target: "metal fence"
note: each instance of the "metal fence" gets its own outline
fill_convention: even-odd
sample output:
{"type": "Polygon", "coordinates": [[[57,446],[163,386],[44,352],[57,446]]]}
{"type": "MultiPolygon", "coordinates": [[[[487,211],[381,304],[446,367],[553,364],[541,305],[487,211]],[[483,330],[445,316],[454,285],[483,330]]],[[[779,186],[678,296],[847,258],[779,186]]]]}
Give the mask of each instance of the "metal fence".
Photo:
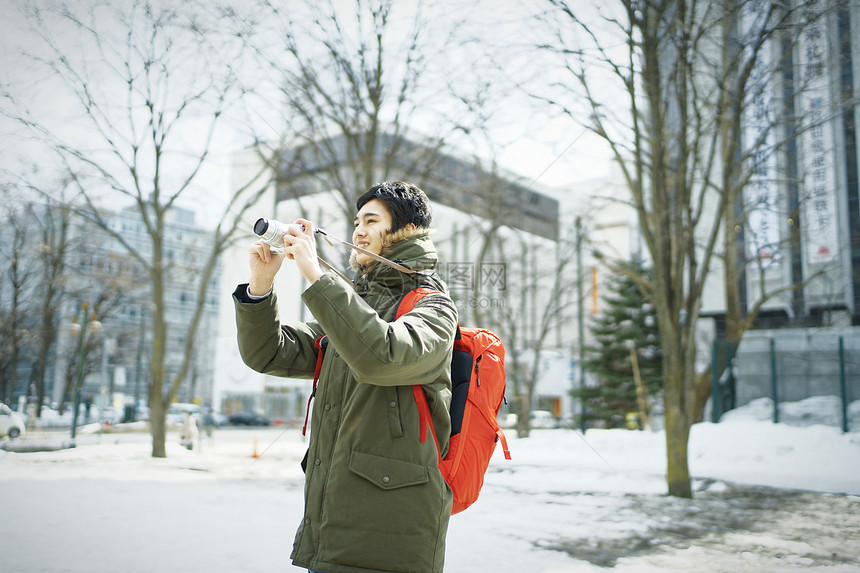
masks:
{"type": "Polygon", "coordinates": [[[774,331],[747,333],[737,349],[722,339],[715,341],[712,350],[712,420],[717,421],[728,410],[745,405],[758,398],[767,397],[773,400],[773,421],[780,422],[780,403],[796,402],[815,396],[837,396],[840,405],[834,415],[844,432],[850,431],[849,405],[860,398],[860,329],[850,329],[838,332],[814,330],[774,331]]]}

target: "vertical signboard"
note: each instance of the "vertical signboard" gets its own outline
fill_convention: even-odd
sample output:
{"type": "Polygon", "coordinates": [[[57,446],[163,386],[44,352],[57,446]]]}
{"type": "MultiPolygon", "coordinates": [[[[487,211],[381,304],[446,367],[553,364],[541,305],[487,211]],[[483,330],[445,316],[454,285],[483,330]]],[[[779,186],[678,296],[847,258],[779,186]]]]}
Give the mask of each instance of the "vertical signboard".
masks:
{"type": "Polygon", "coordinates": [[[745,45],[745,57],[754,59],[755,64],[747,85],[747,99],[743,110],[744,122],[743,140],[750,176],[743,192],[745,211],[747,215],[746,234],[746,251],[751,260],[757,260],[760,266],[769,267],[778,264],[780,257],[779,247],[780,239],[778,204],[779,190],[776,175],[775,141],[774,130],[776,124],[773,93],[773,58],[771,41],[766,41],[760,45],[758,41],[766,24],[766,16],[769,12],[769,1],[747,2],[742,13],[740,36],[745,45]]]}
{"type": "Polygon", "coordinates": [[[812,5],[807,11],[807,24],[802,30],[799,47],[800,75],[800,119],[803,129],[801,136],[802,224],[804,229],[805,253],[807,260],[814,264],[826,263],[834,260],[838,252],[838,219],[836,213],[836,190],[833,140],[832,107],[827,69],[830,59],[826,20],[812,5]]]}

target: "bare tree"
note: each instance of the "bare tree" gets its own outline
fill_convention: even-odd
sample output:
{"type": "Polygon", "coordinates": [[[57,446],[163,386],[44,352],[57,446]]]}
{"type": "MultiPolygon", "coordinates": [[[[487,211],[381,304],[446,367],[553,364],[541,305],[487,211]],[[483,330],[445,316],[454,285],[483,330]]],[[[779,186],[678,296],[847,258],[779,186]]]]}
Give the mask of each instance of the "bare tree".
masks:
{"type": "MultiPolygon", "coordinates": [[[[521,254],[519,264],[511,265],[508,284],[505,291],[506,304],[503,312],[496,313],[500,332],[506,342],[509,374],[518,416],[517,429],[519,437],[528,437],[530,430],[530,414],[535,407],[535,394],[545,351],[558,346],[553,343],[553,334],[562,324],[570,324],[578,292],[570,287],[571,267],[575,262],[575,241],[561,236],[556,244],[552,259],[546,255],[547,243],[522,238],[514,241],[520,247],[512,252],[521,254]]],[[[505,260],[511,260],[512,248],[497,248],[497,253],[505,253],[505,260]]]]}
{"type": "Polygon", "coordinates": [[[560,37],[574,44],[545,43],[546,48],[560,54],[573,82],[566,84],[571,93],[584,96],[579,107],[563,94],[541,96],[583,123],[607,143],[625,178],[654,271],[653,282],[640,280],[657,311],[663,353],[667,454],[667,482],[670,495],[692,497],[686,451],[690,427],[700,416],[704,396],[709,389],[707,378],[697,372],[696,328],[701,311],[704,286],[723,247],[733,336],[738,339],[750,321],[746,310],[737,305],[736,232],[743,206],[742,193],[753,172],[753,158],[764,151],[773,153],[774,141],[761,135],[775,131],[785,116],[777,113],[753,141],[743,131],[743,116],[763,87],[753,79],[758,64],[784,30],[799,31],[797,15],[805,6],[788,9],[781,4],[765,2],[689,2],[685,0],[621,1],[600,8],[595,19],[589,21],[569,1],[549,0],[553,24],[560,37]]]}
{"type": "Polygon", "coordinates": [[[129,330],[121,316],[124,307],[138,304],[148,295],[150,290],[145,273],[135,265],[129,264],[126,255],[118,249],[112,252],[105,248],[110,244],[110,236],[100,227],[93,228],[92,220],[63,204],[58,206],[48,205],[58,211],[54,218],[68,218],[64,232],[65,246],[57,249],[65,251],[61,270],[53,279],[59,302],[53,314],[54,332],[57,336],[55,368],[60,372],[55,375],[55,396],[59,398],[58,410],[63,413],[68,402],[76,401],[76,385],[83,382],[90,374],[101,371],[102,392],[111,388],[106,367],[111,354],[110,347],[121,348],[128,343],[129,330]],[[80,330],[85,322],[90,327],[85,331],[80,330]]]}
{"type": "Polygon", "coordinates": [[[41,264],[40,291],[38,296],[41,319],[39,330],[39,341],[36,368],[34,372],[34,382],[36,395],[35,416],[41,416],[41,407],[45,400],[45,378],[47,366],[50,361],[50,351],[57,338],[59,311],[65,291],[64,276],[66,272],[67,255],[71,247],[69,239],[69,230],[71,222],[71,211],[70,206],[61,202],[55,206],[50,201],[46,204],[38,204],[32,203],[28,205],[29,220],[36,224],[39,241],[37,252],[41,264]]]}
{"type": "MultiPolygon", "coordinates": [[[[3,364],[4,377],[11,382],[3,392],[3,399],[7,402],[15,391],[26,393],[33,408],[32,414],[39,418],[45,399],[45,377],[49,366],[57,357],[56,367],[62,369],[66,363],[69,369],[60,376],[66,383],[62,396],[70,396],[80,349],[74,349],[74,356],[59,356],[65,349],[55,347],[58,337],[79,318],[77,310],[66,316],[66,303],[71,300],[86,300],[98,318],[109,319],[131,287],[129,276],[96,269],[84,274],[78,264],[70,268],[70,252],[81,258],[92,258],[93,241],[81,240],[92,235],[75,215],[71,206],[41,189],[13,187],[15,191],[26,198],[6,201],[4,227],[7,231],[10,250],[0,253],[0,257],[8,266],[8,284],[3,288],[9,295],[9,307],[3,310],[9,320],[4,321],[4,348],[8,348],[3,364]],[[22,356],[29,356],[31,367],[29,381],[18,388],[12,387],[17,379],[15,373],[26,360],[22,356]]],[[[98,365],[90,351],[96,349],[95,340],[90,337],[84,350],[83,370],[86,375],[98,365]]],[[[60,399],[59,410],[64,411],[65,401],[60,399]]]]}
{"type": "Polygon", "coordinates": [[[222,31],[207,6],[191,2],[176,6],[136,1],[120,6],[105,2],[75,8],[46,6],[30,3],[22,6],[39,46],[26,55],[34,69],[47,70],[58,91],[66,96],[61,107],[75,118],[76,134],[63,129],[45,110],[28,108],[26,96],[8,88],[4,114],[16,120],[61,160],[71,182],[78,187],[81,213],[124,246],[130,258],[144,267],[150,281],[153,343],[149,387],[153,457],[165,457],[165,418],[168,405],[173,401],[187,373],[215,261],[242,225],[244,212],[266,185],[261,175],[252,176],[238,192],[226,200],[206,201],[223,206],[216,210],[211,242],[198,254],[200,273],[186,283],[195,295],[195,312],[189,324],[177,326],[184,330],[183,361],[169,380],[166,367],[168,328],[165,286],[171,270],[165,247],[169,215],[180,203],[211,197],[203,178],[220,131],[246,91],[233,67],[242,57],[242,44],[222,31]],[[134,206],[146,230],[147,244],[135,244],[111,225],[104,207],[108,203],[134,206]]]}
{"type": "Polygon", "coordinates": [[[16,188],[4,186],[2,190],[2,240],[0,244],[0,259],[3,263],[2,288],[3,295],[0,299],[0,366],[0,401],[10,402],[15,394],[20,360],[33,341],[33,327],[36,321],[37,310],[30,295],[36,290],[39,272],[38,259],[32,254],[36,249],[35,238],[28,227],[25,215],[26,205],[15,198],[16,188]]]}
{"type": "Polygon", "coordinates": [[[481,74],[471,61],[457,65],[445,57],[467,42],[456,37],[457,21],[444,28],[437,17],[429,18],[422,2],[406,5],[388,0],[375,0],[347,5],[326,1],[310,3],[300,7],[259,0],[239,28],[255,32],[246,36],[266,74],[268,89],[260,88],[267,99],[258,116],[279,138],[265,154],[278,176],[278,199],[298,198],[321,191],[336,191],[347,228],[352,222],[355,196],[385,178],[407,178],[420,184],[432,173],[439,151],[459,133],[467,132],[475,116],[469,106],[477,105],[481,74]]]}

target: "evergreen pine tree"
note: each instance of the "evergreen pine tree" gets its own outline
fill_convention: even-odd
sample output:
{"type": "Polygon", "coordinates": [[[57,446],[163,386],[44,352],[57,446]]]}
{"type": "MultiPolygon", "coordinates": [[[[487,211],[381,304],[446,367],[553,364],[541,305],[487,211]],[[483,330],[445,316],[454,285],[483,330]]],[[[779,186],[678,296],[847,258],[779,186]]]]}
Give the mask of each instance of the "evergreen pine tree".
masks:
{"type": "Polygon", "coordinates": [[[630,352],[631,347],[636,351],[640,375],[649,397],[657,396],[662,387],[662,372],[657,325],[653,307],[628,272],[648,278],[650,271],[644,268],[641,261],[634,260],[626,264],[627,271],[609,276],[606,282],[606,294],[602,297],[605,304],[604,311],[591,322],[589,329],[596,344],[587,348],[586,371],[598,379],[598,385],[574,391],[574,397],[585,400],[587,425],[602,427],[625,427],[625,417],[629,412],[638,413],[637,392],[630,352]]]}

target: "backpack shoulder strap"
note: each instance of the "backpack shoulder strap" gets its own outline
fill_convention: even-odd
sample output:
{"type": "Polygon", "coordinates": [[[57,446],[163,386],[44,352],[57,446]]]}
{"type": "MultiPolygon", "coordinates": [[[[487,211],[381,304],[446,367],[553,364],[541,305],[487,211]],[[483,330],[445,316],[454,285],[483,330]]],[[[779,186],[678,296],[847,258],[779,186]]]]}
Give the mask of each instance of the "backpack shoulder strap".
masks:
{"type": "Polygon", "coordinates": [[[421,386],[416,384],[412,386],[413,392],[419,412],[419,423],[420,425],[419,442],[424,443],[427,438],[427,427],[429,426],[433,436],[440,462],[442,461],[441,450],[432,420],[427,401],[426,396],[421,386]]]}
{"type": "MultiPolygon", "coordinates": [[[[441,294],[441,291],[436,290],[425,287],[418,287],[411,290],[403,296],[398,304],[395,317],[395,320],[414,309],[415,306],[424,296],[432,294],[441,294]]],[[[461,339],[461,331],[458,323],[455,335],[455,339],[461,339]]]]}
{"type": "Polygon", "coordinates": [[[402,297],[397,307],[395,319],[397,319],[414,309],[415,305],[426,295],[439,293],[440,291],[435,290],[424,287],[420,287],[411,290],[402,297]]]}
{"type": "Polygon", "coordinates": [[[308,399],[306,410],[306,415],[302,429],[302,435],[305,437],[309,418],[310,406],[315,394],[321,370],[324,357],[324,353],[328,343],[328,339],[326,335],[315,338],[314,347],[316,355],[316,361],[311,394],[308,399]]]}

